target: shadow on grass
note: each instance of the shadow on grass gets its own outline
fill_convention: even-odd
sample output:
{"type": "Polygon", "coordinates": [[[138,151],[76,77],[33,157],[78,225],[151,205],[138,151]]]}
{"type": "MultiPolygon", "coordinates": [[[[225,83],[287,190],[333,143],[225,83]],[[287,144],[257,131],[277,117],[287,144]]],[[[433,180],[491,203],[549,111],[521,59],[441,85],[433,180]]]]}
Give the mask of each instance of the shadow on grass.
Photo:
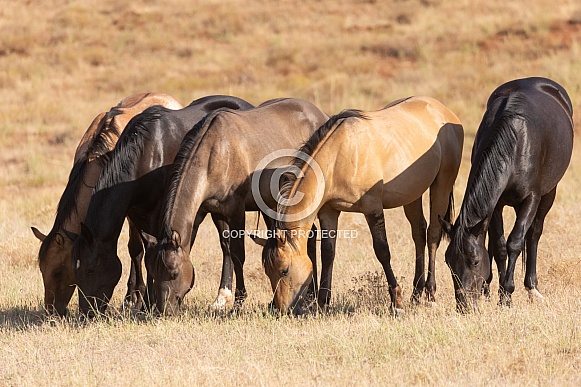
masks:
{"type": "Polygon", "coordinates": [[[3,329],[13,329],[24,330],[42,325],[46,323],[47,319],[46,313],[42,310],[25,306],[23,307],[16,307],[5,310],[0,310],[0,327],[3,329]]]}
{"type": "MultiPolygon", "coordinates": [[[[227,310],[219,311],[210,310],[208,300],[196,299],[190,299],[175,313],[170,315],[145,312],[128,307],[117,308],[111,305],[104,314],[99,314],[88,320],[75,311],[70,313],[67,317],[49,316],[41,306],[27,305],[0,310],[0,330],[29,330],[41,327],[61,327],[80,328],[94,323],[111,325],[132,324],[148,324],[166,320],[181,323],[197,323],[213,321],[218,322],[232,320],[252,320],[288,318],[293,316],[278,313],[268,304],[253,304],[246,303],[227,310]]],[[[330,305],[323,310],[316,307],[311,308],[311,313],[300,316],[295,316],[298,320],[323,317],[349,317],[362,313],[369,313],[386,317],[391,316],[388,288],[383,273],[375,272],[368,272],[361,276],[352,278],[353,285],[349,290],[335,295],[330,305]]]]}

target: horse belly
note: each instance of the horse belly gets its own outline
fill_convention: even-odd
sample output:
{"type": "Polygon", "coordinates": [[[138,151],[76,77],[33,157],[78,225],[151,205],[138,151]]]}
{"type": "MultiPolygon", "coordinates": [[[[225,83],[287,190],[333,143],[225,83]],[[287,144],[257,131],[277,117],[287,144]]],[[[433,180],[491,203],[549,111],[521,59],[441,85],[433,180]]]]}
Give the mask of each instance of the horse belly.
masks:
{"type": "Polygon", "coordinates": [[[438,152],[427,152],[406,168],[400,166],[399,169],[393,169],[386,174],[388,181],[384,182],[382,198],[384,208],[393,208],[402,206],[411,203],[422,195],[431,185],[435,179],[439,171],[440,163],[440,158],[438,152]]]}

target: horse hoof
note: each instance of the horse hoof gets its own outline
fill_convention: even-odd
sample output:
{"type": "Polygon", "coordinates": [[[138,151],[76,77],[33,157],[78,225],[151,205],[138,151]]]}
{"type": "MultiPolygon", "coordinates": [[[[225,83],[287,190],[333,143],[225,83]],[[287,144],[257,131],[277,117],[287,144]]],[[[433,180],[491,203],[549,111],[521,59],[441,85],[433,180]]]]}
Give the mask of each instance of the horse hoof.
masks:
{"type": "Polygon", "coordinates": [[[221,313],[225,311],[227,305],[232,299],[232,292],[228,289],[220,289],[218,295],[215,300],[210,306],[209,308],[211,312],[217,313],[221,313]]]}
{"type": "Polygon", "coordinates": [[[396,307],[392,305],[390,308],[390,312],[392,316],[396,318],[403,317],[405,314],[405,309],[404,309],[400,307],[396,307]]]}
{"type": "Polygon", "coordinates": [[[530,302],[541,301],[544,299],[544,296],[535,288],[528,290],[528,294],[529,300],[530,302]]]}

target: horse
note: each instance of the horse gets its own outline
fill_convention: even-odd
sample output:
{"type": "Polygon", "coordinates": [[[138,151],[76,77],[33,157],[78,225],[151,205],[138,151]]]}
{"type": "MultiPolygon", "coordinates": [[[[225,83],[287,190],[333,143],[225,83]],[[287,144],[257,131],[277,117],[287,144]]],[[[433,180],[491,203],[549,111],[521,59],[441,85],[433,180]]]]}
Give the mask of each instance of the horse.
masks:
{"type": "MultiPolygon", "coordinates": [[[[236,288],[234,292],[235,307],[240,305],[247,296],[243,273],[245,254],[243,231],[245,227],[245,211],[265,211],[277,205],[268,184],[276,181],[277,168],[286,165],[297,147],[304,141],[323,123],[327,121],[328,116],[311,103],[300,99],[287,98],[267,101],[254,109],[243,111],[219,110],[209,115],[187,135],[174,162],[171,180],[167,187],[159,230],[160,238],[149,243],[156,243],[155,289],[157,309],[162,312],[171,313],[176,310],[191,287],[189,281],[193,268],[189,256],[199,226],[208,212],[223,221],[223,228],[229,235],[220,232],[223,255],[228,255],[233,264],[236,277],[236,288]],[[255,174],[260,175],[255,186],[252,181],[255,174]],[[262,160],[270,160],[261,167],[262,160]]],[[[232,273],[223,270],[219,293],[212,308],[219,309],[232,300],[232,273]]]]}
{"type": "Polygon", "coordinates": [[[572,155],[573,137],[572,105],[566,90],[554,81],[544,78],[534,77],[514,80],[499,86],[488,99],[487,108],[476,134],[471,158],[472,164],[465,194],[457,221],[454,225],[447,221],[441,221],[445,232],[451,236],[451,242],[446,251],[446,260],[453,277],[457,309],[462,312],[477,308],[476,301],[483,289],[487,295],[492,278],[491,259],[495,260],[499,275],[499,293],[501,305],[510,305],[515,286],[514,273],[517,258],[523,251],[523,264],[526,268],[524,284],[531,300],[543,297],[538,290],[538,280],[536,272],[537,248],[543,229],[544,220],[555,200],[557,185],[565,173],[572,155]],[[505,206],[514,207],[516,214],[516,222],[506,241],[502,213],[505,206]],[[485,249],[485,237],[488,230],[489,246],[485,249]]]}
{"type": "MultiPolygon", "coordinates": [[[[83,136],[75,152],[73,168],[70,173],[68,182],[58,204],[56,217],[52,228],[47,236],[32,226],[33,233],[41,242],[38,260],[44,283],[44,307],[49,314],[66,315],[68,304],[74,292],[76,280],[74,275],[72,263],[72,253],[73,241],[69,235],[80,232],[80,222],[84,219],[93,188],[107,160],[108,154],[114,147],[122,131],[130,119],[150,106],[161,105],[171,109],[181,109],[182,105],[170,96],[162,93],[141,93],[125,98],[107,112],[97,115],[83,136]]],[[[132,282],[128,283],[127,298],[131,299],[135,290],[136,274],[132,265],[132,282]]],[[[140,242],[138,231],[131,226],[130,235],[130,245],[140,242]]]]}
{"type": "Polygon", "coordinates": [[[337,235],[338,218],[341,211],[363,213],[371,231],[374,253],[384,269],[389,287],[392,312],[404,313],[401,289],[392,270],[383,210],[403,206],[405,214],[412,227],[416,261],[412,301],[418,302],[424,289],[429,301],[435,301],[435,256],[442,234],[438,216],[452,218],[453,200],[453,187],[461,161],[463,141],[463,127],[456,115],[435,99],[427,97],[409,97],[394,102],[377,111],[346,110],[332,117],[312,135],[299,150],[309,157],[297,158],[292,162],[303,173],[289,175],[279,194],[291,203],[280,200],[278,208],[279,217],[263,249],[262,258],[265,271],[270,280],[274,295],[274,306],[280,312],[303,313],[304,299],[303,294],[313,279],[313,269],[306,253],[308,231],[318,215],[322,232],[321,237],[322,266],[318,304],[322,309],[329,304],[331,295],[332,273],[337,235]],[[430,189],[430,223],[426,233],[426,223],[422,208],[422,194],[430,189]],[[428,243],[429,261],[427,282],[424,277],[426,238],[428,243]]]}
{"type": "MultiPolygon", "coordinates": [[[[243,100],[235,97],[217,95],[197,99],[188,106],[180,110],[172,110],[159,106],[148,108],[128,123],[97,182],[89,204],[86,216],[75,242],[73,250],[73,261],[79,296],[79,307],[82,314],[90,317],[97,312],[104,312],[121,275],[121,263],[117,255],[117,242],[126,216],[140,230],[152,232],[153,225],[157,225],[157,218],[168,167],[173,161],[183,137],[200,120],[208,113],[218,108],[247,109],[254,106],[243,100]]],[[[142,299],[146,296],[145,284],[139,282],[137,289],[142,299]]],[[[148,287],[152,286],[148,269],[148,287]]],[[[146,297],[145,301],[148,305],[151,301],[146,297]]]]}

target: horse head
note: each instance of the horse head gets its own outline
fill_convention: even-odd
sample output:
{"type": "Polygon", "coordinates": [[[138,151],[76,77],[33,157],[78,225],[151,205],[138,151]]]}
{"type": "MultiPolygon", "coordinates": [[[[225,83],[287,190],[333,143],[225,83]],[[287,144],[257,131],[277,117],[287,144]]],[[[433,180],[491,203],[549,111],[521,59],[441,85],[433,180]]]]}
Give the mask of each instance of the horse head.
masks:
{"type": "Polygon", "coordinates": [[[146,255],[152,254],[152,257],[146,256],[146,263],[151,274],[154,280],[154,289],[156,305],[157,310],[161,313],[170,314],[178,309],[185,295],[193,286],[195,278],[194,268],[189,258],[189,250],[182,247],[180,234],[176,231],[172,229],[171,236],[167,236],[159,240],[154,236],[142,231],[142,237],[148,246],[146,255]]]}
{"type": "Polygon", "coordinates": [[[91,317],[98,313],[102,313],[106,310],[108,303],[112,296],[113,291],[121,276],[122,271],[121,262],[117,255],[117,245],[116,241],[101,241],[94,238],[90,228],[81,222],[81,233],[75,242],[73,249],[73,265],[78,287],[79,299],[79,308],[82,314],[91,317]]]}
{"type": "Polygon", "coordinates": [[[461,232],[459,224],[453,225],[440,217],[440,221],[443,231],[450,236],[450,243],[445,253],[445,261],[451,271],[455,290],[455,295],[457,306],[457,310],[464,313],[477,308],[477,301],[482,291],[484,283],[490,275],[490,260],[486,249],[484,243],[486,233],[485,220],[480,221],[479,223],[467,229],[467,232],[461,232]]]}

